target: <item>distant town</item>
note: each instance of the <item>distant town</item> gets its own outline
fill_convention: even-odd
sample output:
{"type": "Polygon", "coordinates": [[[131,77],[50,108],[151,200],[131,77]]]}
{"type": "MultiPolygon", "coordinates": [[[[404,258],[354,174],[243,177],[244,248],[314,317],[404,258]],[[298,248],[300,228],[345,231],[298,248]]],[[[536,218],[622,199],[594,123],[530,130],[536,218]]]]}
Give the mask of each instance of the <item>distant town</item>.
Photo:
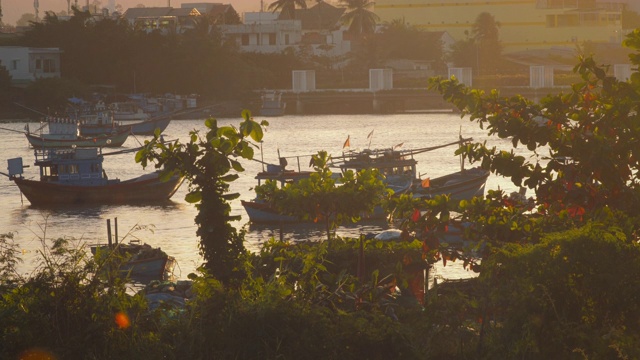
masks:
{"type": "Polygon", "coordinates": [[[379,0],[375,2],[347,0],[338,2],[308,1],[303,8],[299,1],[283,0],[262,3],[262,11],[240,13],[230,4],[201,2],[183,3],[178,7],[135,7],[126,9],[112,1],[103,7],[99,1],[83,4],[69,0],[66,12],[41,11],[36,0],[33,13],[23,14],[16,26],[0,23],[0,84],[12,102],[30,103],[39,108],[57,104],[36,104],[30,101],[29,88],[43,79],[59,78],[76,81],[87,87],[105,86],[119,94],[180,92],[186,95],[196,94],[215,111],[215,104],[223,104],[233,112],[240,108],[258,107],[265,94],[277,91],[288,106],[285,111],[303,114],[311,112],[398,112],[440,109],[446,104],[426,92],[429,77],[454,77],[467,86],[521,93],[536,98],[541,89],[563,89],[575,79],[572,69],[579,55],[593,55],[598,62],[608,65],[612,75],[627,80],[631,72],[629,52],[623,45],[626,34],[640,26],[640,4],[632,2],[559,0],[524,2],[483,1],[379,0]],[[100,58],[91,60],[96,55],[75,48],[70,38],[84,32],[84,38],[102,44],[100,58]],[[176,50],[174,56],[200,56],[198,65],[186,59],[159,59],[174,51],[161,51],[170,47],[176,50]],[[108,26],[118,30],[98,38],[91,38],[108,26]],[[224,80],[225,90],[213,89],[210,83],[224,80]],[[148,46],[146,54],[140,53],[142,43],[148,46]],[[102,75],[95,73],[100,62],[102,75]],[[74,25],[81,18],[83,26],[74,25]],[[156,55],[147,59],[148,52],[156,55]]]}

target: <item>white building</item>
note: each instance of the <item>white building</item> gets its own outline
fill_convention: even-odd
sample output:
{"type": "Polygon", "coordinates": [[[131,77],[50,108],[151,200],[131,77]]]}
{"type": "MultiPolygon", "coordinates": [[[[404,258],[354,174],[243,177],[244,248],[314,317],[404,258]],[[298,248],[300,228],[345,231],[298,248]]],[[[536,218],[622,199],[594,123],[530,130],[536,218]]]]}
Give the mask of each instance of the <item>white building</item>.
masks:
{"type": "Polygon", "coordinates": [[[221,25],[220,29],[224,37],[235,42],[243,52],[278,53],[289,47],[300,49],[304,48],[309,50],[313,55],[335,57],[344,55],[351,51],[351,42],[344,39],[343,35],[346,29],[340,21],[345,9],[332,6],[324,2],[320,2],[306,9],[297,9],[293,19],[285,18],[278,13],[264,12],[250,12],[244,14],[244,23],[237,25],[221,25]]]}
{"type": "Polygon", "coordinates": [[[25,86],[36,79],[57,77],[61,77],[60,66],[60,56],[62,52],[59,48],[41,48],[10,46],[2,46],[0,49],[0,65],[6,68],[12,78],[12,83],[16,86],[25,86]]]}
{"type": "Polygon", "coordinates": [[[300,43],[302,36],[302,26],[300,20],[277,20],[278,14],[263,12],[256,13],[244,13],[245,19],[244,24],[232,25],[222,25],[220,28],[224,38],[235,42],[243,52],[275,53],[279,53],[290,47],[300,43]]]}

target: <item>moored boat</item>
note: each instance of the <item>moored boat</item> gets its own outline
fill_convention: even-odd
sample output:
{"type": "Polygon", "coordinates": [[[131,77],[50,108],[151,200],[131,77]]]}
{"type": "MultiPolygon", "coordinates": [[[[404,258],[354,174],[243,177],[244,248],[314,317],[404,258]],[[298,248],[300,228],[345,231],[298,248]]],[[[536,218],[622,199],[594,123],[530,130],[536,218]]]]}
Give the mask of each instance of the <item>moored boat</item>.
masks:
{"type": "Polygon", "coordinates": [[[483,196],[486,182],[491,172],[477,167],[466,170],[461,162],[461,170],[436,178],[419,178],[417,171],[417,160],[413,157],[418,154],[449,146],[462,144],[473,139],[460,139],[455,142],[424,148],[399,150],[392,148],[371,150],[351,151],[333,159],[333,166],[339,167],[343,171],[347,170],[378,169],[385,177],[385,183],[397,193],[412,192],[414,197],[420,197],[431,198],[437,195],[449,195],[451,199],[457,201],[470,199],[476,196],[483,196]]]}
{"type": "Polygon", "coordinates": [[[121,147],[127,139],[130,133],[129,128],[114,130],[107,133],[98,134],[91,136],[80,136],[79,125],[77,121],[69,118],[47,118],[45,123],[41,126],[39,134],[32,133],[27,129],[25,135],[30,145],[36,149],[51,148],[90,147],[121,147]],[[41,131],[44,127],[48,127],[48,132],[41,131]]]}
{"type": "Polygon", "coordinates": [[[486,182],[491,172],[477,167],[469,169],[463,169],[460,171],[442,176],[437,178],[420,180],[415,182],[412,190],[414,197],[432,198],[437,195],[449,195],[451,199],[455,201],[468,200],[476,196],[483,196],[486,182]]]}
{"type": "Polygon", "coordinates": [[[174,257],[170,256],[159,248],[154,248],[147,244],[141,244],[132,242],[127,244],[123,243],[112,245],[91,245],[90,249],[93,255],[99,259],[114,253],[121,257],[122,262],[118,268],[118,270],[121,274],[126,275],[132,279],[141,282],[148,282],[154,280],[172,280],[174,276],[174,269],[176,265],[176,261],[174,257]]]}
{"type": "Polygon", "coordinates": [[[58,148],[81,147],[121,147],[127,139],[130,133],[128,129],[119,132],[113,134],[109,134],[86,137],[70,136],[72,137],[58,137],[48,136],[45,134],[38,135],[27,133],[25,135],[30,145],[35,148],[58,148]]]}
{"type": "Polygon", "coordinates": [[[109,179],[102,167],[104,156],[99,148],[74,148],[72,149],[57,149],[35,150],[36,160],[35,165],[39,167],[40,177],[37,181],[23,177],[23,163],[22,158],[9,159],[9,176],[32,205],[93,204],[135,204],[168,201],[177,190],[183,181],[183,177],[176,175],[165,181],[159,177],[158,171],[127,180],[109,179]]]}
{"type": "Polygon", "coordinates": [[[162,117],[151,118],[147,120],[129,124],[128,125],[131,129],[131,133],[135,135],[154,135],[155,131],[159,130],[161,134],[168,126],[171,121],[171,116],[160,116],[162,117]]]}
{"type": "Polygon", "coordinates": [[[270,91],[264,93],[261,97],[261,107],[259,112],[260,116],[273,117],[280,116],[284,115],[286,108],[286,103],[282,101],[282,93],[275,91],[270,91]]]}
{"type": "Polygon", "coordinates": [[[162,133],[167,127],[171,121],[171,113],[150,117],[149,114],[144,113],[144,118],[137,119],[134,117],[125,120],[140,120],[132,123],[122,123],[116,116],[114,110],[108,108],[102,103],[97,103],[92,112],[78,115],[79,128],[81,136],[91,136],[107,134],[111,134],[115,132],[129,131],[132,135],[153,135],[157,129],[162,133]]]}
{"type": "Polygon", "coordinates": [[[141,121],[148,120],[151,116],[147,113],[137,103],[133,101],[127,101],[125,102],[115,102],[110,104],[109,106],[113,113],[113,116],[116,121],[141,121]]]}
{"type": "MultiPolygon", "coordinates": [[[[298,217],[281,213],[275,209],[269,204],[257,198],[250,201],[241,200],[241,203],[247,213],[249,220],[253,223],[271,224],[286,223],[296,223],[301,221],[298,217]]],[[[313,173],[310,171],[300,171],[286,170],[285,167],[286,162],[282,162],[283,165],[268,164],[265,170],[257,174],[255,178],[258,180],[258,185],[261,185],[264,180],[274,180],[278,182],[281,187],[286,183],[298,181],[301,179],[307,178],[313,173]]]]}

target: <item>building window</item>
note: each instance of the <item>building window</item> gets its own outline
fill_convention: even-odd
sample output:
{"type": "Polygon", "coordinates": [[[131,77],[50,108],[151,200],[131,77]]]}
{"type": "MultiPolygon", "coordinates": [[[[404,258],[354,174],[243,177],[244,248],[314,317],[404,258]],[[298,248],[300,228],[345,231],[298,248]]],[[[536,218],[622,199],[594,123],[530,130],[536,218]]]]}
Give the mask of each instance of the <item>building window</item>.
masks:
{"type": "Polygon", "coordinates": [[[56,71],[56,65],[53,59],[44,59],[43,66],[44,64],[43,71],[46,73],[55,73],[56,71]]]}
{"type": "Polygon", "coordinates": [[[11,70],[18,70],[18,68],[19,60],[12,60],[11,65],[11,70]]]}
{"type": "Polygon", "coordinates": [[[268,36],[269,45],[276,45],[276,34],[272,33],[269,33],[268,36]]]}
{"type": "Polygon", "coordinates": [[[36,70],[42,70],[42,60],[40,59],[36,59],[36,61],[35,66],[36,70]]]}
{"type": "Polygon", "coordinates": [[[289,34],[285,34],[285,45],[289,45],[290,43],[290,41],[289,34]]]}
{"type": "Polygon", "coordinates": [[[249,44],[249,35],[247,34],[242,34],[241,39],[241,44],[244,46],[248,46],[249,44]]]}

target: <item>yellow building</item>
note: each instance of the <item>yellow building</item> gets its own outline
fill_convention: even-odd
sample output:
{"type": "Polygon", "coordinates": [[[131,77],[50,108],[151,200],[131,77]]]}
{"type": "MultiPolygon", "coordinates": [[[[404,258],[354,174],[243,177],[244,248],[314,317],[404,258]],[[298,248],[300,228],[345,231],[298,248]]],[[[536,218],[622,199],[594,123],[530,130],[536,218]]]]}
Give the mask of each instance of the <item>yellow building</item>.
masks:
{"type": "Polygon", "coordinates": [[[499,24],[500,40],[504,48],[503,53],[509,53],[558,47],[568,47],[575,48],[576,44],[591,42],[599,44],[621,44],[627,31],[623,29],[622,19],[623,11],[628,10],[638,11],[640,0],[375,0],[375,13],[380,17],[382,22],[390,22],[396,19],[403,19],[409,24],[428,31],[446,31],[457,40],[463,40],[470,33],[477,16],[484,12],[491,14],[499,24]]]}

